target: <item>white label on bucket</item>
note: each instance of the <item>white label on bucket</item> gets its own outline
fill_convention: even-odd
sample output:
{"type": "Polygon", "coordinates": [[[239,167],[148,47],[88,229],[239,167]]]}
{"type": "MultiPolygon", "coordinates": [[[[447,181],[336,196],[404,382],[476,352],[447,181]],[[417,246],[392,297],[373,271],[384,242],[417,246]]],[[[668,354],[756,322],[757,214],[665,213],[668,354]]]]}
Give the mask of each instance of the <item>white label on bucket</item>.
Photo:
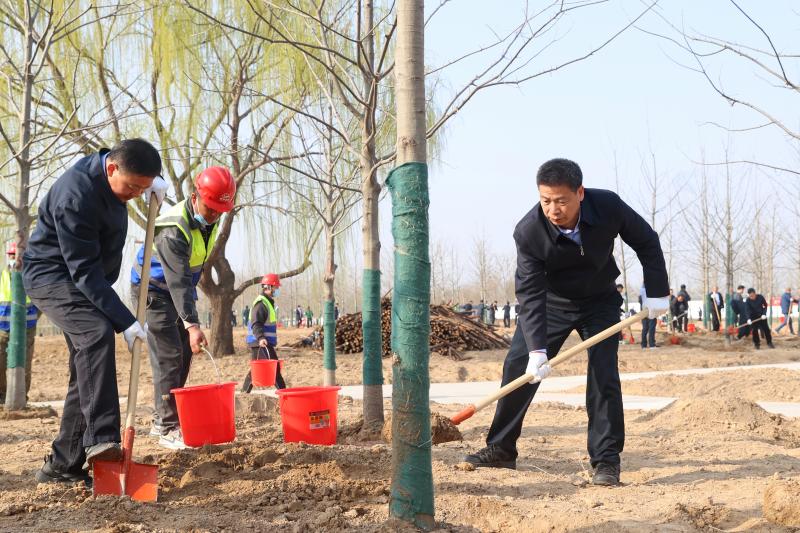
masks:
{"type": "Polygon", "coordinates": [[[310,426],[309,424],[310,429],[322,429],[330,427],[330,410],[323,410],[325,411],[309,412],[310,426]]]}

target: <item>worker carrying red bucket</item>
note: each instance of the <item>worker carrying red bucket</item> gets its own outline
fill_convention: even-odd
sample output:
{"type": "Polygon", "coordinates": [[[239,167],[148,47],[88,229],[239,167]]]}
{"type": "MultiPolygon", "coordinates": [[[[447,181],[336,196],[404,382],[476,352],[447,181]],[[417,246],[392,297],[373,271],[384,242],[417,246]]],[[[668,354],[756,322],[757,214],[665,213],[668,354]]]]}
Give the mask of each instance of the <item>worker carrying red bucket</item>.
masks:
{"type": "MultiPolygon", "coordinates": [[[[157,218],[148,292],[147,321],[149,330],[147,335],[154,389],[154,414],[150,435],[159,438],[159,445],[171,449],[185,449],[175,398],[170,390],[184,387],[188,376],[192,356],[209,343],[202,331],[196,305],[197,288],[206,260],[215,246],[220,218],[234,207],[236,184],[227,168],[217,166],[204,169],[195,179],[195,189],[188,199],[173,206],[157,218]]],[[[135,287],[140,284],[144,247],[138,251],[130,279],[135,287]]],[[[135,307],[139,291],[133,290],[135,307]]]]}
{"type": "Polygon", "coordinates": [[[285,389],[286,385],[280,371],[280,364],[275,348],[277,344],[277,318],[274,299],[278,296],[280,289],[280,280],[278,275],[274,273],[268,273],[262,277],[261,282],[262,293],[256,298],[251,307],[250,320],[246,341],[251,350],[251,368],[244,380],[242,391],[247,393],[251,392],[253,385],[260,386],[269,386],[273,385],[270,381],[261,381],[263,371],[270,374],[264,378],[271,378],[274,370],[274,386],[278,389],[285,389]],[[266,360],[275,361],[275,363],[261,362],[266,360]]]}

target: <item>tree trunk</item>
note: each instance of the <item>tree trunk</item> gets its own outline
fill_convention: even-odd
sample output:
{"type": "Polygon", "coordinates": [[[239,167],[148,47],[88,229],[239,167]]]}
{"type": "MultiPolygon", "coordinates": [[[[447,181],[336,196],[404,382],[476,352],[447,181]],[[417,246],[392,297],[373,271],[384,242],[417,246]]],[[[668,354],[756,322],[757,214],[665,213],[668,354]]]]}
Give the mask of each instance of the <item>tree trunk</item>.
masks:
{"type": "Polygon", "coordinates": [[[325,300],[323,308],[324,348],[323,365],[324,369],[323,382],[324,386],[332,386],[336,384],[335,321],[335,296],[334,287],[336,266],[334,261],[335,245],[333,230],[329,220],[326,226],[326,255],[324,283],[325,287],[325,300]]]}
{"type": "Polygon", "coordinates": [[[235,353],[233,338],[233,328],[231,317],[234,301],[238,295],[235,290],[235,277],[226,258],[220,254],[214,264],[214,268],[217,273],[218,279],[217,283],[212,282],[210,274],[210,268],[201,281],[201,288],[208,298],[212,310],[211,317],[211,329],[209,341],[211,353],[215,355],[227,355],[235,353]]]}
{"type": "Polygon", "coordinates": [[[377,428],[382,426],[384,420],[382,387],[383,383],[380,293],[380,275],[379,199],[380,191],[376,176],[375,109],[377,98],[377,81],[374,74],[374,22],[373,1],[364,0],[362,29],[365,33],[361,41],[365,56],[362,74],[367,103],[361,122],[361,144],[360,169],[362,180],[363,210],[362,227],[363,253],[362,327],[364,348],[362,369],[364,393],[363,414],[365,427],[377,428]]]}
{"type": "Polygon", "coordinates": [[[22,255],[26,248],[31,220],[29,212],[29,186],[31,169],[30,152],[32,101],[34,78],[32,59],[34,39],[32,34],[35,16],[29,10],[28,4],[25,4],[24,14],[26,25],[24,33],[24,57],[22,77],[23,91],[19,119],[19,153],[16,158],[19,171],[18,178],[18,198],[15,214],[17,226],[17,245],[16,260],[12,274],[12,310],[10,320],[10,333],[6,365],[6,401],[5,406],[7,410],[18,410],[26,407],[26,389],[25,374],[26,352],[26,297],[22,283],[20,271],[22,255]]]}
{"type": "Polygon", "coordinates": [[[428,209],[429,199],[426,159],[424,61],[424,0],[400,0],[398,4],[397,33],[395,64],[397,100],[397,166],[386,180],[392,196],[393,213],[392,230],[395,248],[391,346],[393,358],[392,481],[390,500],[390,515],[427,530],[435,528],[431,449],[431,433],[429,399],[430,277],[428,209]]]}

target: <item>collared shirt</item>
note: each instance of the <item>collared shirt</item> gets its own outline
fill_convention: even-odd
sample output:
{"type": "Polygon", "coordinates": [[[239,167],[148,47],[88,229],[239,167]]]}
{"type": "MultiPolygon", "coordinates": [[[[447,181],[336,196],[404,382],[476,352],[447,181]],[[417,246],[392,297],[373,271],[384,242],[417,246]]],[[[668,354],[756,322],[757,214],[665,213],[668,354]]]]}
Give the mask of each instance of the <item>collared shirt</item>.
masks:
{"type": "Polygon", "coordinates": [[[567,229],[560,226],[556,226],[560,233],[564,235],[574,242],[580,246],[582,246],[582,242],[580,233],[580,229],[579,225],[581,221],[581,214],[579,210],[579,216],[574,229],[567,229]]]}

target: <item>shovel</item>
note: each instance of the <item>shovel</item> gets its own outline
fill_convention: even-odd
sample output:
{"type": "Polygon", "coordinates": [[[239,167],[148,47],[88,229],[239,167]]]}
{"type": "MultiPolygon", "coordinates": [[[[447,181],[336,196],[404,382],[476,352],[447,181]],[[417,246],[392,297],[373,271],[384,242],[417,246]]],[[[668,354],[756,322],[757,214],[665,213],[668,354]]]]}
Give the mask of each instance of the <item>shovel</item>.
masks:
{"type": "MultiPolygon", "coordinates": [[[[140,367],[141,339],[136,338],[133,346],[125,426],[122,445],[123,457],[122,461],[93,461],[94,476],[93,495],[128,495],[132,500],[152,502],[157,501],[158,491],[158,466],[138,463],[131,460],[135,434],[134,429],[140,367]]],[[[159,208],[159,203],[154,193],[149,200],[149,204],[142,270],[136,318],[141,323],[145,323],[148,290],[155,223],[159,208]]]]}
{"type": "MultiPolygon", "coordinates": [[[[549,361],[549,365],[553,367],[567,360],[624,329],[649,315],[648,309],[644,308],[638,313],[606,329],[558,355],[549,361]]],[[[477,412],[519,388],[529,383],[534,379],[533,383],[541,381],[532,374],[527,373],[502,387],[497,391],[485,397],[479,401],[465,408],[450,419],[453,424],[457,425],[473,416],[477,412]]]]}

